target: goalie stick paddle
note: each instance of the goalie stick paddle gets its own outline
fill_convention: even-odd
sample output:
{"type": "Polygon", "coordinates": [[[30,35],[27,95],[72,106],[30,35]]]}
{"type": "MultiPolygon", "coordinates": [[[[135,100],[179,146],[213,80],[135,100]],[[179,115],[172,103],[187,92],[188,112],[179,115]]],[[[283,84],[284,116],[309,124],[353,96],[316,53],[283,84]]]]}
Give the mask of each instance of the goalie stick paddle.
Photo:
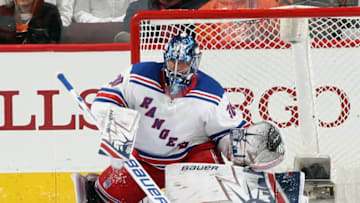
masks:
{"type": "MultiPolygon", "coordinates": [[[[132,153],[127,161],[126,159],[124,165],[126,169],[152,202],[155,203],[159,202],[162,203],[168,203],[170,202],[157,185],[154,181],[140,164],[133,156],[132,153]]],[[[95,116],[90,110],[81,96],[79,96],[70,83],[66,78],[63,73],[57,73],[57,77],[76,100],[82,110],[91,118],[100,131],[100,126],[97,122],[97,120],[95,116]]]]}

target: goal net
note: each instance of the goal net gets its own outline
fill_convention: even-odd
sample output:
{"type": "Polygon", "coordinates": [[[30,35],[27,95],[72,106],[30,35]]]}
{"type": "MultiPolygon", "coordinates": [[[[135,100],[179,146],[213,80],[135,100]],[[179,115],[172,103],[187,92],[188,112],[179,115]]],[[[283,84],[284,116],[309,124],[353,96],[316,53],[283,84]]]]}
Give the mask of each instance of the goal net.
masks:
{"type": "Polygon", "coordinates": [[[268,120],[278,125],[281,130],[287,146],[287,154],[284,162],[274,170],[294,170],[294,159],[300,156],[328,156],[331,161],[331,179],[336,185],[336,200],[340,202],[350,202],[360,198],[358,192],[360,188],[360,138],[359,134],[360,90],[356,83],[360,77],[360,8],[277,8],[264,10],[222,10],[202,11],[198,10],[158,11],[147,11],[141,12],[133,18],[131,27],[132,63],[143,61],[162,61],[166,44],[174,35],[184,32],[195,36],[201,46],[202,54],[200,69],[217,79],[224,87],[237,111],[247,122],[257,122],[261,120],[268,120]]]}

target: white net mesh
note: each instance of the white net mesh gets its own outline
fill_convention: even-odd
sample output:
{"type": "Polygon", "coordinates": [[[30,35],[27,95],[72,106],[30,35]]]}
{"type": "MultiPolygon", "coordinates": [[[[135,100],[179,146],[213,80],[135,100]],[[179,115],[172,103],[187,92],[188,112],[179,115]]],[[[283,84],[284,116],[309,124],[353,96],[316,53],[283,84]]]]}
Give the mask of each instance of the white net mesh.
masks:
{"type": "MultiPolygon", "coordinates": [[[[159,20],[144,20],[140,22],[140,36],[141,50],[147,51],[152,50],[163,49],[163,45],[174,35],[184,31],[192,35],[196,35],[198,40],[205,50],[217,49],[274,49],[289,48],[289,45],[280,40],[280,19],[267,19],[262,19],[190,19],[186,21],[177,19],[159,20]]],[[[312,41],[312,48],[355,47],[359,47],[360,25],[360,17],[318,17],[314,18],[307,18],[309,26],[309,36],[312,41]]]]}
{"type": "MultiPolygon", "coordinates": [[[[330,156],[332,164],[332,179],[336,182],[341,183],[341,174],[336,174],[336,168],[360,169],[360,137],[356,134],[359,132],[360,90],[356,82],[360,76],[360,20],[358,16],[350,17],[345,16],[345,12],[337,12],[338,16],[326,17],[326,13],[316,9],[319,16],[306,18],[302,13],[301,17],[307,21],[308,43],[304,42],[309,49],[309,53],[306,57],[310,62],[309,66],[305,65],[305,60],[294,57],[296,50],[293,45],[282,40],[280,34],[280,18],[269,17],[253,18],[246,17],[246,13],[251,13],[251,11],[238,12],[241,17],[235,18],[222,17],[220,10],[216,15],[218,19],[200,17],[196,19],[194,12],[189,13],[190,19],[180,19],[170,15],[165,15],[162,20],[152,19],[148,14],[146,19],[138,22],[140,26],[139,37],[139,50],[133,49],[138,53],[140,61],[162,61],[162,51],[171,37],[183,31],[195,36],[201,46],[203,54],[200,64],[200,69],[217,79],[224,86],[230,97],[231,101],[239,113],[249,122],[256,122],[262,120],[270,120],[281,128],[288,148],[285,162],[275,170],[287,169],[293,169],[294,156],[310,154],[315,156],[320,154],[330,156]],[[319,139],[311,139],[300,130],[299,115],[308,112],[302,112],[299,108],[300,104],[311,106],[315,110],[310,115],[310,122],[314,124],[317,128],[307,130],[312,135],[319,139]],[[309,84],[311,100],[299,101],[298,89],[309,84]],[[317,148],[312,151],[307,150],[307,141],[309,145],[316,141],[317,148]],[[297,66],[303,67],[305,71],[305,76],[299,79],[299,72],[297,66]]],[[[296,10],[292,10],[284,17],[291,18],[297,18],[296,10]]],[[[351,202],[351,197],[347,196],[337,201],[346,202],[351,202]]],[[[271,16],[270,12],[264,12],[264,16],[271,16]]]]}

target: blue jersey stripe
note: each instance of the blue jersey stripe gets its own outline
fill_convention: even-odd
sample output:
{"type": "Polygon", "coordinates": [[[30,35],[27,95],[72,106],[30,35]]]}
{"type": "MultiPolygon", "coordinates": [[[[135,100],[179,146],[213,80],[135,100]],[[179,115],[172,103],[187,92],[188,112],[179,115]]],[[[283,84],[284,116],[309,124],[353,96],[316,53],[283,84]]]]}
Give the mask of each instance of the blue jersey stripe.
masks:
{"type": "Polygon", "coordinates": [[[130,80],[130,82],[132,82],[146,87],[161,93],[165,93],[164,92],[163,90],[160,90],[151,86],[140,82],[136,80],[130,80]]]}
{"type": "Polygon", "coordinates": [[[207,99],[202,97],[191,95],[185,95],[185,97],[197,98],[198,99],[210,102],[216,104],[214,105],[219,105],[219,102],[217,102],[213,100],[207,99]]]}
{"type": "Polygon", "coordinates": [[[210,136],[209,135],[210,139],[212,139],[213,140],[219,137],[220,136],[224,135],[230,132],[230,129],[226,129],[226,130],[219,132],[210,136]]]}
{"type": "Polygon", "coordinates": [[[113,100],[102,98],[95,98],[94,102],[101,102],[108,103],[112,103],[118,106],[123,107],[125,106],[123,106],[117,102],[114,102],[113,100]]]}
{"type": "MultiPolygon", "coordinates": [[[[211,137],[209,138],[213,140],[218,138],[230,132],[230,129],[226,129],[226,130],[219,132],[208,137],[211,137]]],[[[243,127],[246,123],[246,121],[244,120],[235,128],[239,128],[243,127]]]]}
{"type": "Polygon", "coordinates": [[[102,88],[98,91],[110,92],[118,95],[122,100],[125,104],[127,107],[128,105],[125,99],[124,100],[124,96],[123,96],[122,92],[118,91],[114,89],[106,88],[102,88]]]}

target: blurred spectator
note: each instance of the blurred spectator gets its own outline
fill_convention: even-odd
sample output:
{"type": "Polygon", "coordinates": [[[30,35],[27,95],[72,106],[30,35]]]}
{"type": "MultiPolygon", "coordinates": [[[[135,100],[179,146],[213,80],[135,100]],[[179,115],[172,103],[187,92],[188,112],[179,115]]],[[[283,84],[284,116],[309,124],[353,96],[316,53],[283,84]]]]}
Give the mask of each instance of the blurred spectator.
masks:
{"type": "Polygon", "coordinates": [[[107,22],[119,22],[123,21],[127,9],[130,3],[136,0],[76,0],[75,5],[74,12],[74,16],[75,22],[84,23],[107,22]]]}
{"type": "Polygon", "coordinates": [[[61,18],[63,25],[63,26],[68,27],[72,22],[73,17],[74,9],[75,0],[56,0],[56,5],[59,10],[61,18]]]}
{"type": "Polygon", "coordinates": [[[54,5],[56,5],[56,0],[44,0],[44,2],[50,3],[54,5]]]}
{"type": "Polygon", "coordinates": [[[26,43],[59,43],[61,37],[62,23],[58,9],[53,4],[46,3],[42,0],[14,0],[3,6],[0,6],[0,43],[4,44],[19,43],[25,44],[26,43]]]}
{"type": "Polygon", "coordinates": [[[210,0],[140,0],[130,4],[126,12],[126,15],[124,19],[124,31],[120,32],[115,36],[114,41],[115,42],[122,43],[131,41],[130,40],[130,22],[132,17],[138,12],[144,10],[152,10],[175,9],[198,9],[203,5],[209,1],[210,0]]]}
{"type": "Polygon", "coordinates": [[[62,23],[64,27],[68,27],[72,22],[73,15],[74,11],[74,6],[75,0],[45,0],[45,2],[50,3],[54,5],[58,8],[62,22],[62,23]]]}
{"type": "Polygon", "coordinates": [[[336,6],[343,7],[351,7],[358,6],[358,0],[338,0],[336,1],[338,5],[336,6]]]}
{"type": "Polygon", "coordinates": [[[359,0],[294,0],[294,4],[297,5],[304,5],[320,7],[339,7],[352,6],[356,6],[358,1],[359,0]]]}
{"type": "Polygon", "coordinates": [[[287,5],[291,5],[293,0],[211,0],[200,8],[200,9],[204,10],[205,9],[232,9],[251,8],[268,8],[282,6],[287,5]]]}
{"type": "Polygon", "coordinates": [[[72,22],[73,17],[74,9],[75,0],[57,0],[57,6],[59,10],[63,24],[63,26],[64,26],[68,27],[72,22]]]}
{"type": "Polygon", "coordinates": [[[251,8],[268,8],[281,6],[292,5],[303,5],[319,7],[333,7],[352,6],[356,6],[358,0],[212,0],[208,2],[208,3],[201,7],[201,9],[228,9],[251,8]]]}
{"type": "Polygon", "coordinates": [[[351,2],[347,0],[338,0],[338,6],[341,7],[347,6],[348,2],[349,3],[351,2]]]}

